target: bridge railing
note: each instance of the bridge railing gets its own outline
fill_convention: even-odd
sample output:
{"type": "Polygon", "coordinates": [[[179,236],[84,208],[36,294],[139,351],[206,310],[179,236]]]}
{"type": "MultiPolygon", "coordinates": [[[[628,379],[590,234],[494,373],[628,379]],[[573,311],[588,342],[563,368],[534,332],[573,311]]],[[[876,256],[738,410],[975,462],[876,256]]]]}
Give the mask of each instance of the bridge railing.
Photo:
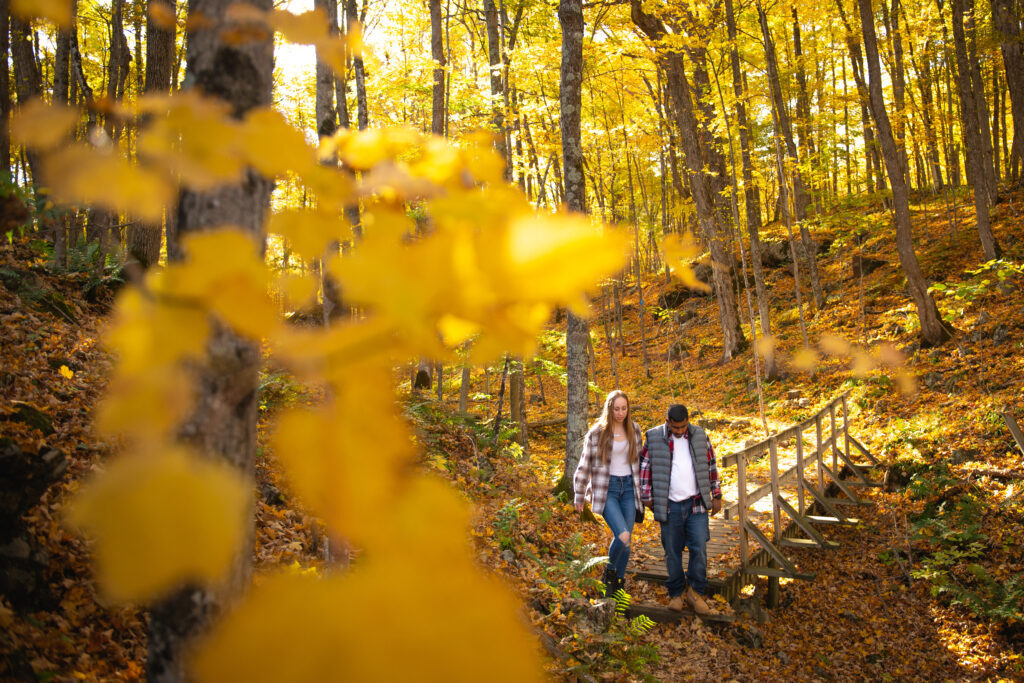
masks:
{"type": "Polygon", "coordinates": [[[858,486],[878,486],[867,478],[864,471],[879,464],[863,444],[850,434],[849,392],[845,392],[832,400],[811,417],[769,436],[763,440],[721,458],[720,468],[736,467],[737,491],[736,501],[724,506],[725,518],[736,520],[740,529],[739,544],[743,572],[750,575],[768,576],[776,589],[779,577],[811,579],[813,574],[800,571],[782,551],[782,547],[810,547],[833,548],[839,544],[824,539],[815,524],[856,524],[858,520],[839,511],[842,505],[867,505],[853,490],[858,486]],[[747,467],[768,453],[770,481],[751,491],[747,467]],[[771,523],[770,536],[758,527],[752,506],[767,496],[771,496],[771,523]],[[866,462],[853,462],[851,446],[867,458],[866,462]],[[783,456],[794,463],[782,472],[779,463],[783,456]],[[795,507],[785,495],[794,489],[796,493],[795,507]],[[753,554],[752,541],[762,548],[763,553],[753,554]],[[844,480],[841,475],[845,466],[853,475],[844,480]],[[792,442],[795,454],[779,453],[789,449],[792,442]],[[813,442],[804,435],[813,428],[813,442]],[[839,493],[843,497],[829,497],[829,491],[839,493]],[[812,464],[814,475],[806,476],[812,464]]]}

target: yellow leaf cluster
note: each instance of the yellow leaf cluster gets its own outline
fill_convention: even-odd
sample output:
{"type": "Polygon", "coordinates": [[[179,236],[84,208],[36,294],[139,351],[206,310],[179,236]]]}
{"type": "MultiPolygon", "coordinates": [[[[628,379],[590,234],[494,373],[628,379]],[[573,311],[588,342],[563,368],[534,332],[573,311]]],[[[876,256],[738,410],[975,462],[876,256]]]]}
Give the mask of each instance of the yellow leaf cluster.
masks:
{"type": "Polygon", "coordinates": [[[10,7],[10,12],[27,20],[38,18],[49,20],[61,28],[69,28],[72,24],[71,0],[11,0],[10,7]]]}
{"type": "Polygon", "coordinates": [[[71,107],[58,104],[50,105],[40,98],[33,98],[18,109],[10,120],[10,133],[12,140],[19,144],[39,149],[49,149],[64,141],[71,129],[79,119],[79,112],[71,107]]]}
{"type": "Polygon", "coordinates": [[[662,248],[666,262],[672,270],[673,275],[689,288],[701,291],[710,291],[710,287],[697,277],[689,263],[699,256],[703,251],[691,231],[681,235],[677,234],[668,235],[663,239],[662,248]]]}
{"type": "Polygon", "coordinates": [[[452,491],[441,484],[422,479],[392,501],[400,517],[407,520],[412,545],[403,557],[371,556],[347,574],[320,580],[286,575],[275,576],[254,589],[248,599],[217,628],[196,658],[195,671],[202,682],[232,679],[259,681],[299,680],[422,681],[478,680],[537,681],[540,671],[540,655],[518,618],[515,598],[496,581],[481,576],[464,549],[453,550],[448,540],[466,538],[465,510],[452,491]]]}
{"type": "Polygon", "coordinates": [[[147,458],[123,457],[77,496],[69,513],[70,523],[91,533],[97,540],[95,552],[97,569],[105,591],[112,600],[143,601],[156,597],[184,580],[215,581],[220,579],[241,548],[250,494],[238,474],[224,466],[199,459],[180,449],[170,449],[147,458]]]}

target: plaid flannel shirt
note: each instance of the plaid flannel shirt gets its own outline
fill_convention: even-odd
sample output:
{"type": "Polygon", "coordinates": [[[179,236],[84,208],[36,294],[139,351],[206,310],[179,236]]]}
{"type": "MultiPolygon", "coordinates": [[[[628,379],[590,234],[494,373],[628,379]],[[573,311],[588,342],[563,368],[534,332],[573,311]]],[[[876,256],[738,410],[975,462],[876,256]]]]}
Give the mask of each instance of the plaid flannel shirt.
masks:
{"type": "MultiPolygon", "coordinates": [[[[652,480],[650,460],[646,443],[642,450],[640,460],[640,490],[641,500],[648,505],[653,504],[652,480]]],[[[714,451],[709,438],[708,440],[708,452],[709,476],[713,499],[720,499],[722,496],[714,451]]],[[[698,495],[693,497],[693,503],[692,512],[697,514],[707,512],[702,497],[698,495]]],[[[674,439],[669,439],[669,449],[671,454],[674,448],[674,439]]],[[[685,435],[689,440],[689,426],[685,435]]]]}
{"type": "MultiPolygon", "coordinates": [[[[605,505],[611,475],[608,464],[602,464],[598,449],[601,430],[593,426],[586,434],[580,460],[574,475],[575,505],[581,505],[590,494],[592,510],[597,514],[601,514],[605,505]]],[[[634,493],[636,508],[641,509],[639,481],[640,481],[640,457],[637,462],[632,464],[634,493]]],[[[642,443],[642,433],[635,421],[632,425],[638,449],[642,443]]]]}

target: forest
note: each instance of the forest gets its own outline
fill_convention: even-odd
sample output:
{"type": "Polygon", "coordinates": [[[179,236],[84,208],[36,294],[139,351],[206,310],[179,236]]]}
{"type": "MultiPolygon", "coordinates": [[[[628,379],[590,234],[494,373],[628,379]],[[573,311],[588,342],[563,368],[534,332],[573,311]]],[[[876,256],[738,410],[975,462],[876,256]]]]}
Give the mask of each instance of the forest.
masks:
{"type": "Polygon", "coordinates": [[[311,0],[0,0],[0,680],[564,680],[1024,680],[1024,132],[1024,4],[1019,0],[311,0]],[[668,537],[679,505],[673,442],[693,447],[693,515],[707,516],[706,589],[692,573],[701,549],[673,550],[668,537]],[[593,469],[611,428],[623,429],[637,520],[616,521],[603,497],[619,448],[593,469]],[[658,432],[673,472],[661,490],[658,432]],[[689,557],[684,605],[673,563],[689,557]]]}

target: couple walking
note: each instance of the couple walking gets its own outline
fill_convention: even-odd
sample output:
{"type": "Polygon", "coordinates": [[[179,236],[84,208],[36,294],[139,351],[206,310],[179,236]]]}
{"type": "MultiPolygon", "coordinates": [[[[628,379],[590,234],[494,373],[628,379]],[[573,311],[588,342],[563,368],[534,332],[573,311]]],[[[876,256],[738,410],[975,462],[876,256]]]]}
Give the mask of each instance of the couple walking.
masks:
{"type": "Polygon", "coordinates": [[[676,404],[668,409],[666,422],[643,433],[632,419],[629,400],[624,392],[617,390],[608,394],[601,417],[587,432],[580,460],[574,476],[575,508],[583,511],[586,498],[590,496],[593,511],[603,516],[613,533],[604,580],[608,596],[624,586],[624,576],[630,553],[630,541],[634,523],[643,519],[643,506],[650,508],[660,525],[668,578],[666,582],[670,609],[681,611],[686,603],[699,615],[711,612],[703,596],[707,586],[707,543],[710,538],[709,517],[721,510],[721,494],[713,449],[705,431],[701,427],[689,424],[687,407],[676,404]],[[684,548],[689,548],[689,562],[684,574],[682,555],[684,548]]]}

